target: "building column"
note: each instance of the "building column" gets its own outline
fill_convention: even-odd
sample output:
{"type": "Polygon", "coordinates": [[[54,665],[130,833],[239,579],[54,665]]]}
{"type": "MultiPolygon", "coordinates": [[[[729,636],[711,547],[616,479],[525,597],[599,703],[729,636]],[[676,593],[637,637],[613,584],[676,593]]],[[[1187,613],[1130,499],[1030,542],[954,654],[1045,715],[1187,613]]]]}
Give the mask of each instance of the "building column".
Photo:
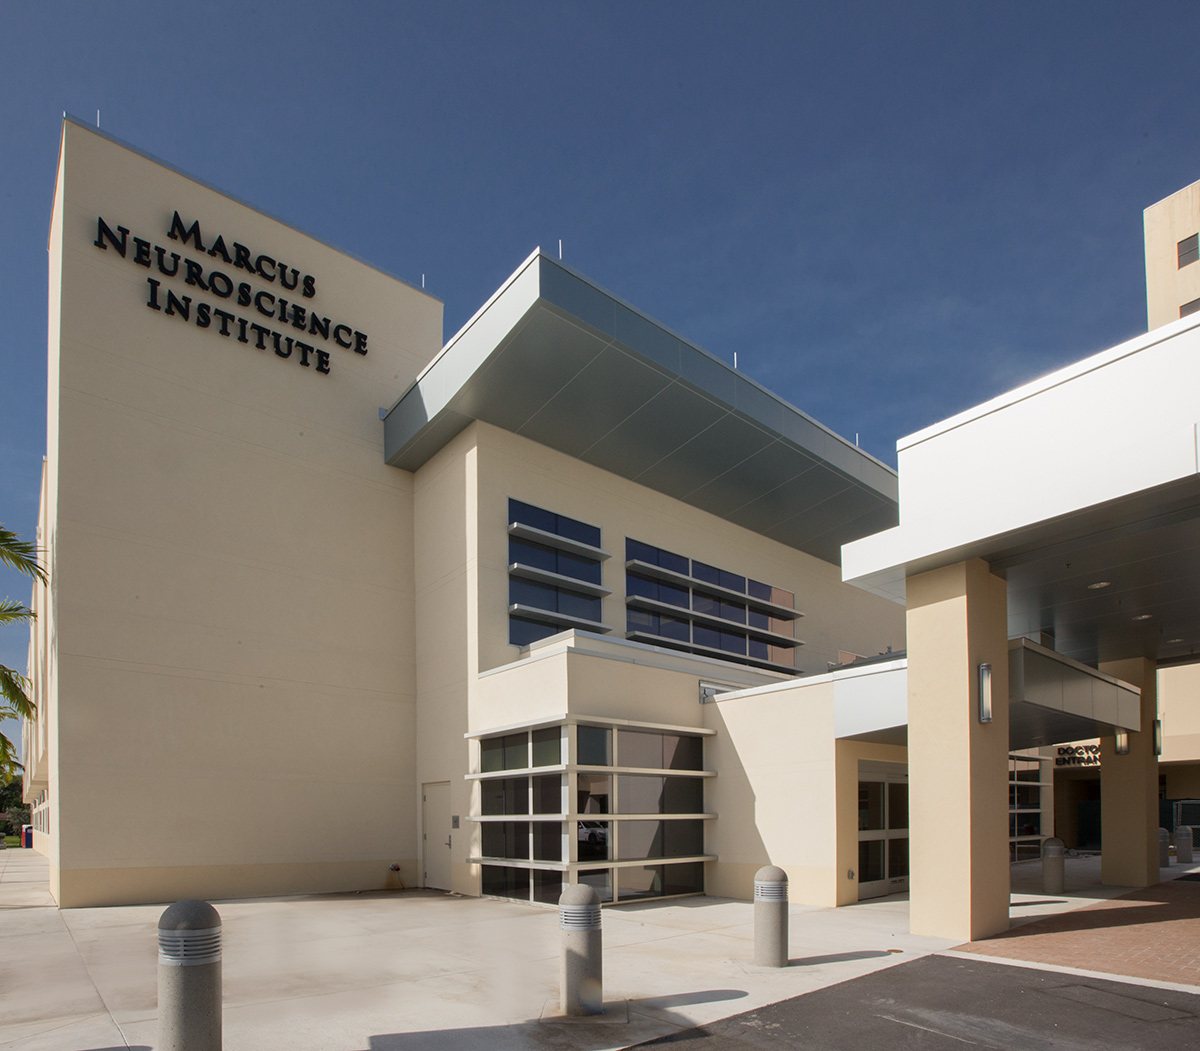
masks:
{"type": "Polygon", "coordinates": [[[1100,671],[1141,688],[1140,732],[1129,732],[1129,750],[1127,755],[1116,755],[1114,736],[1101,737],[1101,883],[1110,886],[1146,887],[1160,882],[1159,860],[1158,759],[1154,752],[1154,721],[1157,717],[1156,664],[1151,659],[1135,658],[1100,665],[1100,671]]]}
{"type": "Polygon", "coordinates": [[[911,871],[910,928],[913,934],[973,940],[1009,929],[1008,776],[1008,664],[1006,580],[994,575],[985,561],[974,559],[907,578],[908,730],[911,871]],[[979,722],[978,667],[982,662],[992,665],[992,722],[979,722]]]}

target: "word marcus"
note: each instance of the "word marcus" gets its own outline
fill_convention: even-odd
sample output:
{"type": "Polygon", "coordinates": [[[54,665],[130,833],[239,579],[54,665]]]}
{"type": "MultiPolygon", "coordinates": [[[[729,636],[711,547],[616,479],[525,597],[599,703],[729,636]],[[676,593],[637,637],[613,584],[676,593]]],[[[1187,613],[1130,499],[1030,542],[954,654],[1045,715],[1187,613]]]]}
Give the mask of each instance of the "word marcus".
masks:
{"type": "MultiPolygon", "coordinates": [[[[247,281],[237,281],[223,270],[209,267],[138,236],[130,237],[129,229],[118,224],[115,229],[98,216],[95,246],[106,251],[111,246],[120,256],[168,278],[181,278],[185,284],[243,308],[252,308],[257,315],[288,324],[296,331],[330,341],[364,356],[368,352],[367,335],[349,325],[335,321],[268,289],[255,288],[247,281]]],[[[166,289],[160,293],[163,281],[149,276],[147,307],[195,324],[254,346],[260,350],[272,350],[280,358],[290,358],[294,352],[298,363],[324,375],[330,372],[331,352],[217,305],[166,289]]],[[[221,234],[206,248],[198,220],[187,227],[176,210],[166,236],[265,282],[278,285],[281,291],[298,291],[300,298],[311,299],[316,295],[316,279],[264,253],[256,254],[240,242],[230,242],[232,253],[221,234]]]]}

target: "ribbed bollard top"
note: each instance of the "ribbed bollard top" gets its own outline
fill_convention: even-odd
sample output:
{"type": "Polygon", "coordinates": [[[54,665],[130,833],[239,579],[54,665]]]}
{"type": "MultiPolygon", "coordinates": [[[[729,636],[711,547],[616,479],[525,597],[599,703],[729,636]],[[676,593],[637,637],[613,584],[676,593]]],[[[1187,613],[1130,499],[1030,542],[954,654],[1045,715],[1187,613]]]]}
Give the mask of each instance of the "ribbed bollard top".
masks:
{"type": "Polygon", "coordinates": [[[221,920],[218,911],[207,902],[187,898],[170,906],[162,914],[158,923],[159,963],[175,966],[184,966],[214,963],[221,959],[221,920]]]}
{"type": "Polygon", "coordinates": [[[1061,838],[1055,837],[1048,837],[1043,844],[1043,856],[1048,857],[1060,857],[1065,856],[1065,843],[1061,838]]]}
{"type": "Polygon", "coordinates": [[[786,872],[777,866],[764,866],[755,873],[754,882],[754,901],[788,901],[788,878],[786,872]]]}
{"type": "Polygon", "coordinates": [[[1159,838],[1160,842],[1165,840],[1169,842],[1170,834],[1166,828],[1160,827],[1159,830],[1159,838]]]}
{"type": "Polygon", "coordinates": [[[585,884],[576,884],[565,887],[559,899],[560,929],[568,931],[592,931],[601,929],[601,908],[599,896],[594,888],[585,884]]]}

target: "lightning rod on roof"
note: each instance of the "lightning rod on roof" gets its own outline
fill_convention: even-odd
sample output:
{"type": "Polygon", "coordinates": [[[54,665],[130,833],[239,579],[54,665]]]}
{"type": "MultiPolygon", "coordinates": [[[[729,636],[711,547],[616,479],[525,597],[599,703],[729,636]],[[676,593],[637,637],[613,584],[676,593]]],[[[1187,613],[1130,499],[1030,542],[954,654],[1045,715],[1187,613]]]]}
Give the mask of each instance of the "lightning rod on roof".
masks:
{"type": "Polygon", "coordinates": [[[559,239],[558,245],[559,247],[558,256],[561,261],[562,257],[562,239],[559,239]]]}
{"type": "Polygon", "coordinates": [[[98,108],[97,110],[96,125],[99,130],[100,127],[100,109],[98,108]]]}
{"type": "Polygon", "coordinates": [[[736,371],[737,368],[737,353],[736,349],[733,353],[733,366],[736,371]]]}

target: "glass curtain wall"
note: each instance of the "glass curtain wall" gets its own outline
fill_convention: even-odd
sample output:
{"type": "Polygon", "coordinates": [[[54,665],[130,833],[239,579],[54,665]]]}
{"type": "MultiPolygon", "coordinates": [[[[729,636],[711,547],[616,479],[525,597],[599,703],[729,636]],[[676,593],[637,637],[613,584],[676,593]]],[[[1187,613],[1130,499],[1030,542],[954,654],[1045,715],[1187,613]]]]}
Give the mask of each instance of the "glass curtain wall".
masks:
{"type": "Polygon", "coordinates": [[[554,904],[569,878],[596,888],[602,901],[611,902],[704,892],[704,779],[702,736],[599,725],[559,725],[485,738],[480,741],[480,860],[483,894],[554,904]],[[574,748],[575,763],[565,762],[574,748]]]}

